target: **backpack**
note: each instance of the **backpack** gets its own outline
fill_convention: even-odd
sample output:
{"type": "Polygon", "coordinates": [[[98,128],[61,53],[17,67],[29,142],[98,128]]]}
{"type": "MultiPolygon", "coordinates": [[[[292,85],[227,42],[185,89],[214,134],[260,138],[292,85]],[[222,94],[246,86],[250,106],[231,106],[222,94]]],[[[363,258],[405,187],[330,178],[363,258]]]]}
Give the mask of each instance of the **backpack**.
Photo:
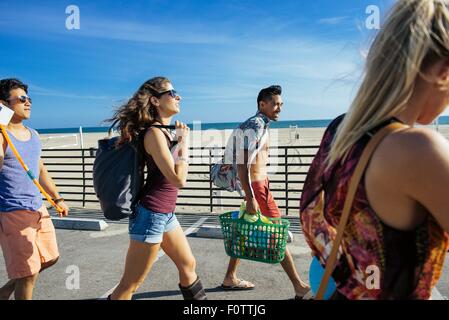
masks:
{"type": "MultiPolygon", "coordinates": [[[[239,138],[241,143],[243,138],[238,136],[234,132],[229,139],[223,156],[221,160],[211,166],[210,177],[211,182],[216,186],[230,192],[238,192],[240,196],[244,197],[242,186],[238,176],[238,173],[236,159],[236,142],[239,138]]],[[[259,152],[260,152],[268,138],[267,131],[265,130],[260,141],[255,151],[250,154],[248,161],[248,169],[259,152]]]]}
{"type": "MultiPolygon", "coordinates": [[[[94,189],[104,215],[107,219],[117,221],[132,216],[138,201],[144,190],[144,174],[145,164],[143,140],[144,130],[135,141],[127,142],[118,146],[118,141],[120,137],[107,138],[98,141],[98,149],[93,166],[93,181],[94,189]]],[[[163,126],[156,125],[148,127],[154,127],[170,129],[174,129],[174,126],[163,126]]]]}
{"type": "Polygon", "coordinates": [[[223,159],[216,164],[212,165],[210,175],[211,182],[216,186],[229,192],[233,192],[237,191],[241,196],[243,196],[241,183],[238,177],[237,166],[234,164],[225,164],[223,159]]]}

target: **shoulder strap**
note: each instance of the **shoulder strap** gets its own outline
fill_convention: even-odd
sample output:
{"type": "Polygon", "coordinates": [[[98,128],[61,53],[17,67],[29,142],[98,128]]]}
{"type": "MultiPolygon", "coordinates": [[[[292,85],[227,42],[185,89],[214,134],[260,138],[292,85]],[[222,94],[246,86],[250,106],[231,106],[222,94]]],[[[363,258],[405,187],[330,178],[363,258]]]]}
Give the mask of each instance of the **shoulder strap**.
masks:
{"type": "Polygon", "coordinates": [[[170,146],[174,141],[173,142],[172,137],[164,130],[161,129],[166,129],[175,130],[176,128],[175,126],[159,125],[152,125],[148,127],[143,131],[142,131],[138,138],[142,139],[140,144],[143,148],[143,144],[144,136],[148,129],[153,128],[153,127],[156,128],[160,129],[160,130],[164,135],[168,141],[170,146]]]}
{"type": "Polygon", "coordinates": [[[172,141],[172,137],[167,133],[167,131],[161,129],[166,129],[166,126],[152,126],[158,128],[164,135],[170,143],[174,142],[172,141]]]}
{"type": "Polygon", "coordinates": [[[405,125],[398,123],[392,123],[377,132],[372,138],[363,152],[361,157],[351,178],[347,195],[345,201],[341,218],[340,223],[338,227],[337,232],[329,258],[327,259],[325,271],[319,289],[315,298],[317,300],[323,300],[323,298],[327,288],[328,282],[334,270],[340,245],[353,203],[356,192],[369,161],[377,147],[386,136],[403,128],[405,128],[405,125]]]}

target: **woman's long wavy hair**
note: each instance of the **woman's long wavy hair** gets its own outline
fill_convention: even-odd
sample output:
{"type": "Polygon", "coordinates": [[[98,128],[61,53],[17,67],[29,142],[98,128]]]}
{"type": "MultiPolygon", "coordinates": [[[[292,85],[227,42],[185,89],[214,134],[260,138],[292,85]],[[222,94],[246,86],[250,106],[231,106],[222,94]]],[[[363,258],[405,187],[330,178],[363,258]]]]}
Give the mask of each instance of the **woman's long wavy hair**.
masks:
{"type": "Polygon", "coordinates": [[[170,80],[164,77],[154,77],[144,83],[130,99],[116,110],[112,118],[106,121],[113,123],[113,125],[120,133],[121,139],[119,140],[119,144],[132,141],[138,138],[139,134],[155,122],[159,117],[158,110],[151,102],[151,97],[164,91],[163,85],[171,82],[170,80]]]}
{"type": "Polygon", "coordinates": [[[428,66],[444,58],[449,57],[449,18],[448,1],[442,0],[399,0],[392,9],[382,29],[378,34],[371,47],[367,58],[363,81],[349,110],[338,129],[326,162],[328,168],[337,161],[344,161],[351,147],[364,135],[370,130],[403,111],[413,94],[416,82],[419,77],[425,78],[424,71],[428,66]]]}

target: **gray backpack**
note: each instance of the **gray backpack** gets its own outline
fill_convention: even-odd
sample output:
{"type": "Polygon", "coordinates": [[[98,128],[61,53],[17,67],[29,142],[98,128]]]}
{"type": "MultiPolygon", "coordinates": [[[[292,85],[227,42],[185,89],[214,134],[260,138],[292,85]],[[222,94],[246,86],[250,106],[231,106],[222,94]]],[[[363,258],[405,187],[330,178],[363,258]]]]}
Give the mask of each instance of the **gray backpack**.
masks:
{"type": "MultiPolygon", "coordinates": [[[[120,220],[131,216],[133,213],[138,201],[144,190],[144,175],[145,163],[143,141],[143,134],[140,134],[138,140],[118,145],[119,137],[104,139],[98,141],[98,149],[93,166],[93,181],[94,189],[105,217],[110,220],[120,220]]],[[[162,126],[154,125],[153,127],[171,129],[175,128],[172,126],[162,126]]]]}
{"type": "MultiPolygon", "coordinates": [[[[236,154],[236,147],[240,146],[244,138],[237,135],[235,130],[229,139],[228,143],[227,143],[223,157],[220,161],[211,166],[210,177],[212,184],[224,190],[231,192],[238,192],[240,196],[244,197],[243,189],[239,179],[237,166],[235,152],[236,154]]],[[[259,152],[261,151],[268,138],[268,131],[264,130],[260,141],[254,151],[250,153],[248,163],[248,170],[250,170],[250,166],[259,152]]]]}

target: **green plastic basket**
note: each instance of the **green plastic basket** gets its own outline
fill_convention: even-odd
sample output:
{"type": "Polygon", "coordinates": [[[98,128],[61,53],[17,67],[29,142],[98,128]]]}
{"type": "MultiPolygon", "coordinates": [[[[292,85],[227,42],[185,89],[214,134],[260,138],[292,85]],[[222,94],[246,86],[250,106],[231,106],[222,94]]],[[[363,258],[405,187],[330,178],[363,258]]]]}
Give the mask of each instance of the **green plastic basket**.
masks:
{"type": "Polygon", "coordinates": [[[229,212],[219,216],[221,227],[223,233],[225,250],[230,257],[244,259],[273,264],[282,262],[284,260],[290,222],[285,219],[269,219],[273,224],[268,224],[261,221],[260,217],[256,222],[249,222],[240,217],[236,219],[231,216],[236,212],[229,212]]]}

